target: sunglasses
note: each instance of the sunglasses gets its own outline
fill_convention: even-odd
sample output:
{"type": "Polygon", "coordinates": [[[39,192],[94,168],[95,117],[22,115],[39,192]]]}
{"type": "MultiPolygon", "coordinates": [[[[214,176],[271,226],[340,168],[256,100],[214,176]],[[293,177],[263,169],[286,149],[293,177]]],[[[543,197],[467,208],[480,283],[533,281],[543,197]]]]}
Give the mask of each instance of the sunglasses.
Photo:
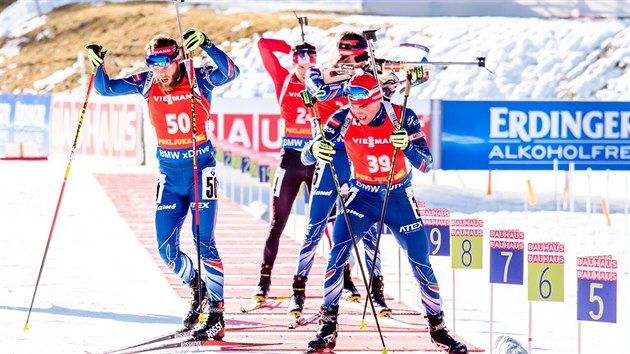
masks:
{"type": "Polygon", "coordinates": [[[371,97],[375,94],[380,92],[380,87],[376,87],[370,90],[360,86],[347,86],[344,91],[348,96],[348,100],[353,101],[367,99],[371,97]]]}
{"type": "Polygon", "coordinates": [[[179,62],[179,58],[174,58],[170,55],[164,54],[158,54],[156,55],[150,55],[146,57],[146,64],[148,67],[152,67],[156,66],[165,67],[169,66],[173,63],[179,62]]]}
{"type": "Polygon", "coordinates": [[[312,55],[317,55],[316,51],[314,49],[306,48],[302,48],[294,50],[294,53],[297,55],[305,55],[303,54],[312,55]]]}
{"type": "Polygon", "coordinates": [[[359,40],[341,40],[338,44],[339,55],[348,56],[352,55],[356,56],[364,53],[366,48],[363,45],[359,44],[359,40]]]}
{"type": "Polygon", "coordinates": [[[302,64],[306,64],[310,63],[315,64],[316,62],[317,55],[315,50],[310,49],[306,48],[302,48],[304,49],[299,49],[294,51],[293,60],[294,63],[302,64]]]}

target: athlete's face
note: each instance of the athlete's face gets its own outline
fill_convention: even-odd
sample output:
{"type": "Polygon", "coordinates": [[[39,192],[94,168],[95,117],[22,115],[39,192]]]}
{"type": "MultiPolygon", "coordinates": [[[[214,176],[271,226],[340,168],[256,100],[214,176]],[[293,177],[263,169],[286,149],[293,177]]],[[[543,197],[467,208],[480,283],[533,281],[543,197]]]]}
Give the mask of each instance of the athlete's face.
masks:
{"type": "Polygon", "coordinates": [[[372,122],[372,121],[376,116],[379,111],[380,107],[381,100],[377,100],[377,101],[366,104],[361,105],[349,104],[350,110],[354,116],[359,122],[359,123],[363,125],[367,125],[372,122]]]}
{"type": "Polygon", "coordinates": [[[305,80],[305,74],[308,70],[309,69],[315,67],[315,64],[308,63],[306,64],[294,64],[294,68],[296,76],[297,77],[299,81],[303,83],[305,80]]]}
{"type": "Polygon", "coordinates": [[[179,62],[174,62],[167,66],[162,66],[154,65],[152,68],[154,74],[160,86],[163,90],[168,91],[173,89],[176,83],[176,81],[179,75],[179,62]]]}

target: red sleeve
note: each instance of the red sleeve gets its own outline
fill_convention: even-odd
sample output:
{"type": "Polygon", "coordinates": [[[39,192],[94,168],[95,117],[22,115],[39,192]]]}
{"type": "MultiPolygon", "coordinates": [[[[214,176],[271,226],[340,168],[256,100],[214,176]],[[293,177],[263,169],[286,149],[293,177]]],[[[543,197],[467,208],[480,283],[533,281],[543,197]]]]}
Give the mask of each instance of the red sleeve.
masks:
{"type": "Polygon", "coordinates": [[[287,54],[291,52],[291,46],[282,40],[266,38],[261,38],[258,42],[258,46],[264,66],[274,82],[277,100],[279,101],[283,83],[289,74],[289,71],[281,65],[278,59],[274,54],[274,52],[279,52],[287,54]]]}

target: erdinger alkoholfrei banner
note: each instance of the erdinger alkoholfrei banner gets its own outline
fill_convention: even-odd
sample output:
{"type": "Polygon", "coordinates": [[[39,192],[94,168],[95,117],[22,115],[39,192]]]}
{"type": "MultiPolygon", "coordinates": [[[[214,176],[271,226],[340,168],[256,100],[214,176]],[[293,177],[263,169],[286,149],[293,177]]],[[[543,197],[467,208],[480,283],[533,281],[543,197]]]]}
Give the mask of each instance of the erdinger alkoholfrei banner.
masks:
{"type": "Polygon", "coordinates": [[[561,166],[574,161],[576,169],[591,168],[595,170],[630,170],[630,102],[566,102],[462,101],[442,101],[442,168],[475,170],[482,169],[513,169],[546,170],[552,168],[553,160],[557,159],[561,166]]]}

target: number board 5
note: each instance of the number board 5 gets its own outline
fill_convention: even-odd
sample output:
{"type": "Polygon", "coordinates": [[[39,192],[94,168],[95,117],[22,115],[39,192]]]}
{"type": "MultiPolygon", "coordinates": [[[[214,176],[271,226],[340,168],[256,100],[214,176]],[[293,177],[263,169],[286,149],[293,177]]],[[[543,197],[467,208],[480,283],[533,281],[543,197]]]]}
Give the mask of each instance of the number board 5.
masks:
{"type": "Polygon", "coordinates": [[[583,321],[588,321],[616,323],[617,307],[617,261],[608,256],[600,256],[578,257],[577,284],[577,319],[583,321]]]}

